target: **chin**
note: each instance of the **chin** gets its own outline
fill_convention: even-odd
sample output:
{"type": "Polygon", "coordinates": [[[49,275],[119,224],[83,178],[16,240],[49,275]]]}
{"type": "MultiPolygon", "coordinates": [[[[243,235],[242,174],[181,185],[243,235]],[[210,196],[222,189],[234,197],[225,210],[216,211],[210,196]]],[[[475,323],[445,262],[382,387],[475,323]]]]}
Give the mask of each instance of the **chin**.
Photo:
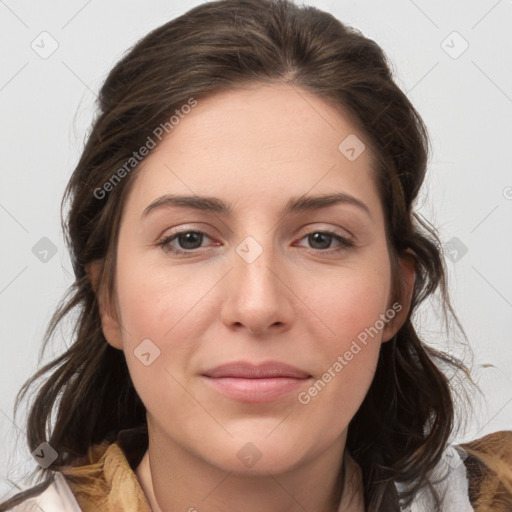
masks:
{"type": "Polygon", "coordinates": [[[206,460],[211,464],[225,471],[241,474],[254,475],[259,474],[263,475],[287,472],[297,466],[307,455],[304,439],[300,440],[286,434],[286,431],[280,432],[280,436],[275,432],[269,435],[270,430],[265,430],[265,434],[247,431],[242,435],[230,439],[227,435],[222,439],[211,439],[209,448],[207,452],[197,452],[198,456],[206,460]],[[303,448],[299,451],[296,447],[303,448]]]}

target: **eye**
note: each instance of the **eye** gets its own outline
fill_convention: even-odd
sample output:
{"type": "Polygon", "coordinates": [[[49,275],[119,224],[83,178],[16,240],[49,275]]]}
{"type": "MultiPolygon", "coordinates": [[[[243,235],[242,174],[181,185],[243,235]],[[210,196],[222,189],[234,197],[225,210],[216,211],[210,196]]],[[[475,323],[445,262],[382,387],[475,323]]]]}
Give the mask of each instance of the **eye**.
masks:
{"type": "Polygon", "coordinates": [[[307,239],[308,243],[312,245],[312,249],[316,251],[327,252],[336,252],[347,249],[354,246],[354,243],[332,231],[329,230],[319,231],[312,231],[300,240],[307,239]],[[330,247],[332,241],[338,242],[339,246],[334,248],[330,247]]]}
{"type": "Polygon", "coordinates": [[[185,254],[190,253],[199,248],[200,248],[205,237],[209,239],[210,237],[203,232],[191,230],[185,230],[183,231],[177,232],[165,238],[157,244],[157,245],[162,247],[164,251],[176,254],[185,254]],[[177,247],[171,243],[176,241],[180,247],[177,247]]]}

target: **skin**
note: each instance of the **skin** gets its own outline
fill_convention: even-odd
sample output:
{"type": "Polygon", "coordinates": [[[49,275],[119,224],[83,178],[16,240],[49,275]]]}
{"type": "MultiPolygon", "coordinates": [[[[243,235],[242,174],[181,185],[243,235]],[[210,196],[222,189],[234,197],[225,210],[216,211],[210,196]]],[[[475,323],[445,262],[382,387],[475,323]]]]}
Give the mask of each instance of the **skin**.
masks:
{"type": "MultiPolygon", "coordinates": [[[[239,511],[257,512],[335,511],[335,479],[344,456],[347,427],[363,400],[373,379],[381,345],[392,337],[406,319],[414,280],[414,265],[405,256],[400,261],[408,293],[401,301],[402,308],[307,405],[299,403],[296,392],[269,403],[242,403],[219,394],[200,375],[205,369],[236,360],[286,362],[312,374],[301,390],[308,390],[349,348],[353,340],[391,307],[391,269],[384,227],[384,214],[374,179],[369,148],[351,162],[337,148],[349,134],[361,135],[339,112],[315,95],[288,85],[265,84],[217,94],[201,101],[142,163],[136,182],[124,206],[118,244],[115,305],[100,298],[103,333],[110,344],[124,352],[133,383],[147,410],[150,446],[136,473],[153,510],[239,511]],[[152,201],[166,193],[217,197],[233,205],[232,217],[173,206],[155,211],[142,220],[142,212],[152,201]],[[366,204],[371,215],[350,204],[339,204],[315,211],[281,214],[287,199],[305,194],[348,193],[366,204]],[[185,256],[166,252],[158,243],[176,229],[206,233],[185,256]],[[240,257],[235,248],[249,235],[264,249],[252,264],[240,257]],[[146,367],[133,352],[148,337],[160,349],[160,355],[146,367]],[[252,467],[244,466],[236,454],[249,442],[258,448],[262,458],[252,467]],[[330,229],[356,244],[334,253],[341,244],[334,238],[316,242],[307,236],[330,229]]],[[[101,261],[87,268],[92,281],[96,283],[101,261]]],[[[348,475],[357,475],[358,467],[351,463],[345,467],[348,475]]],[[[183,239],[168,244],[186,251],[183,239]]]]}

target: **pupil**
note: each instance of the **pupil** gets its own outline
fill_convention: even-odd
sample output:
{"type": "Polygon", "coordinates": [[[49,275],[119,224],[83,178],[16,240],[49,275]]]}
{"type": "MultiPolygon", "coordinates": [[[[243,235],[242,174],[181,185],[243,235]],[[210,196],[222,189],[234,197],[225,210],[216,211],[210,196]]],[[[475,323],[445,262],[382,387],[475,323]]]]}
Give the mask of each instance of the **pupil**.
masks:
{"type": "Polygon", "coordinates": [[[195,232],[189,232],[179,236],[179,240],[180,246],[185,249],[194,249],[198,241],[200,247],[202,239],[202,234],[195,232]]]}

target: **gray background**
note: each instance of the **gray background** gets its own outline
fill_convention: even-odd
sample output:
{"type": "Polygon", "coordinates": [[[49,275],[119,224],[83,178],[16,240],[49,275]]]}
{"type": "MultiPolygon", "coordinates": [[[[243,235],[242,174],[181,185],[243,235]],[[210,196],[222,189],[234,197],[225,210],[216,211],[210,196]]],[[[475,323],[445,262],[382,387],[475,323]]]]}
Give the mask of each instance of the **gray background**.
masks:
{"type": "MultiPolygon", "coordinates": [[[[510,151],[512,136],[512,33],[512,4],[511,0],[461,1],[364,0],[358,1],[306,1],[331,13],[379,43],[392,61],[397,81],[425,120],[432,139],[433,153],[418,210],[436,226],[447,249],[446,260],[453,303],[467,333],[473,353],[447,342],[449,336],[441,329],[435,300],[424,306],[416,319],[426,341],[464,357],[485,395],[475,399],[475,412],[454,440],[468,440],[500,429],[512,429],[512,177],[510,151]]],[[[38,359],[43,333],[54,307],[72,281],[70,262],[63,243],[59,217],[60,200],[66,183],[76,163],[92,117],[95,94],[112,66],[132,44],[152,29],[202,2],[168,1],[68,1],[28,2],[0,0],[0,32],[3,36],[0,73],[1,151],[0,225],[2,232],[0,307],[2,331],[0,369],[0,498],[23,486],[25,470],[35,464],[25,445],[23,409],[13,422],[13,398],[23,382],[41,365],[38,359]],[[56,253],[43,254],[41,248],[54,245],[56,253]]],[[[43,361],[60,352],[69,341],[69,321],[59,333],[43,361]]]]}

